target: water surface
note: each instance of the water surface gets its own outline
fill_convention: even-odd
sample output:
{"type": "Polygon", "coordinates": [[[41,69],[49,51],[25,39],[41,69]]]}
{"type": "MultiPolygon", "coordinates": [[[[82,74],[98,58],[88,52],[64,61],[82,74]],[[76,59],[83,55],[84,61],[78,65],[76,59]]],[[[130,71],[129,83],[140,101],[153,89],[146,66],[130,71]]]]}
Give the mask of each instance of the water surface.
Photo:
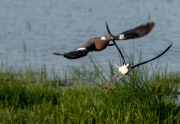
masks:
{"type": "MultiPolygon", "coordinates": [[[[88,57],[75,60],[69,60],[65,58],[52,55],[52,52],[67,52],[75,49],[87,41],[91,38],[96,37],[103,36],[107,34],[105,23],[107,21],[113,34],[118,34],[125,30],[133,28],[149,21],[154,21],[156,24],[152,32],[143,38],[123,41],[117,41],[118,46],[125,51],[128,56],[134,51],[135,56],[135,61],[138,62],[140,50],[142,53],[142,59],[145,60],[149,59],[159,54],[173,42],[173,46],[169,51],[158,60],[156,60],[148,64],[148,66],[154,65],[158,62],[162,67],[166,67],[168,64],[168,71],[179,72],[180,62],[180,13],[180,1],[176,0],[166,0],[162,1],[156,0],[153,1],[149,0],[145,1],[141,0],[134,1],[130,0],[129,1],[119,0],[110,1],[106,0],[93,0],[89,1],[79,0],[74,1],[72,0],[30,0],[32,1],[24,0],[3,0],[0,5],[0,62],[16,68],[24,67],[30,65],[34,68],[41,68],[41,66],[45,64],[48,70],[55,68],[56,71],[61,71],[62,67],[74,65],[79,66],[86,63],[91,63],[88,57]]],[[[95,60],[100,63],[102,66],[107,67],[109,61],[113,63],[119,64],[119,56],[115,47],[109,47],[100,52],[94,52],[87,54],[95,60]]]]}

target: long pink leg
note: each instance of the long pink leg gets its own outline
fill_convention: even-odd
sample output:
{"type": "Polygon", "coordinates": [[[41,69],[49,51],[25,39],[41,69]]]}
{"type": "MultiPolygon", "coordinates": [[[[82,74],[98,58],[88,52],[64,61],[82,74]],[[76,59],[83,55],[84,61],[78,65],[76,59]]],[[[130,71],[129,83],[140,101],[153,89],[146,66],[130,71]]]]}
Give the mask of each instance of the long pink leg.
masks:
{"type": "Polygon", "coordinates": [[[107,85],[116,77],[118,73],[114,75],[112,79],[111,77],[111,79],[108,83],[103,86],[103,89],[106,88],[107,85]]]}
{"type": "Polygon", "coordinates": [[[109,91],[116,82],[125,76],[126,75],[122,75],[109,87],[106,91],[106,93],[109,91]]]}

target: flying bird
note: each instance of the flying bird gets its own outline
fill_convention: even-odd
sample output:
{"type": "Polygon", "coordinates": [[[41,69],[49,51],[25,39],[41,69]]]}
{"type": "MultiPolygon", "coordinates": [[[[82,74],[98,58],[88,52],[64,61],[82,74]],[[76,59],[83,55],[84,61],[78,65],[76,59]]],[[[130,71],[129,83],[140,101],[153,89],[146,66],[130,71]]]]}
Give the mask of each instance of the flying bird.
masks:
{"type": "MultiPolygon", "coordinates": [[[[113,41],[116,46],[116,47],[118,50],[120,54],[122,59],[122,64],[124,65],[120,66],[119,66],[115,64],[115,65],[118,69],[118,75],[120,72],[121,76],[120,77],[116,79],[114,83],[107,89],[106,90],[107,93],[117,81],[126,75],[127,75],[135,68],[141,65],[145,64],[158,58],[167,52],[171,47],[173,43],[165,49],[162,53],[155,57],[151,59],[140,63],[133,66],[130,66],[132,65],[126,63],[123,55],[121,51],[117,45],[116,44],[114,40],[113,41]]],[[[105,88],[106,88],[109,83],[110,83],[112,79],[117,77],[117,75],[116,73],[107,84],[102,87],[105,88]]],[[[111,33],[107,24],[106,22],[106,27],[108,31],[109,34],[111,34],[111,33]]]]}
{"type": "MultiPolygon", "coordinates": [[[[130,39],[137,38],[144,36],[150,32],[153,28],[155,24],[154,22],[149,22],[145,24],[143,24],[141,25],[129,30],[123,32],[117,35],[113,36],[112,34],[108,34],[107,36],[93,38],[91,39],[81,46],[74,50],[66,53],[58,53],[54,52],[53,54],[55,55],[59,55],[63,56],[68,59],[77,59],[85,56],[90,52],[96,51],[100,51],[104,49],[108,46],[112,46],[116,44],[110,44],[109,41],[116,40],[126,40],[130,39]]],[[[107,22],[106,25],[107,27],[107,22]]]]}

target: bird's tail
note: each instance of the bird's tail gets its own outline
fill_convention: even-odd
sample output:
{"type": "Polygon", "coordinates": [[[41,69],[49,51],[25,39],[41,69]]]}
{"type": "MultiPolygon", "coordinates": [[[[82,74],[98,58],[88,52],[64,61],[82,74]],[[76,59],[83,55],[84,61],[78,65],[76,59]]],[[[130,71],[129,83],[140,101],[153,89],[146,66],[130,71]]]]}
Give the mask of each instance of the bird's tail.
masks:
{"type": "Polygon", "coordinates": [[[119,66],[115,64],[114,64],[117,68],[121,67],[119,66]]]}
{"type": "Polygon", "coordinates": [[[54,51],[53,55],[58,55],[59,57],[59,55],[63,56],[65,54],[59,53],[55,53],[54,51]]]}
{"type": "Polygon", "coordinates": [[[155,24],[154,22],[148,22],[148,23],[140,25],[134,28],[123,32],[113,37],[115,41],[116,40],[124,40],[136,38],[142,37],[146,35],[150,32],[151,32],[151,31],[153,28],[155,24]]]}

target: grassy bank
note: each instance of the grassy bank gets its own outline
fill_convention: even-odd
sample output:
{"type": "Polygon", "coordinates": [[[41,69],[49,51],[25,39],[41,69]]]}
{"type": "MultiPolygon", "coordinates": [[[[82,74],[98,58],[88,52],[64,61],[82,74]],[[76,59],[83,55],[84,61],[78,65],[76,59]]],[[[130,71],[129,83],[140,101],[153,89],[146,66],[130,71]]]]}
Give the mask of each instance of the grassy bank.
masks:
{"type": "Polygon", "coordinates": [[[54,74],[54,77],[49,77],[45,67],[39,70],[23,69],[24,70],[1,69],[0,74],[0,123],[29,123],[27,124],[36,123],[83,123],[96,123],[100,124],[109,123],[138,123],[169,123],[167,124],[176,123],[180,123],[180,105],[175,102],[179,93],[178,92],[178,88],[180,81],[180,73],[167,74],[165,70],[160,72],[155,70],[150,75],[145,67],[138,68],[131,73],[131,74],[120,81],[106,94],[102,88],[102,87],[110,78],[115,72],[111,64],[109,64],[109,73],[104,73],[103,69],[95,64],[93,66],[71,67],[67,69],[64,73],[60,75],[54,74]]]}

